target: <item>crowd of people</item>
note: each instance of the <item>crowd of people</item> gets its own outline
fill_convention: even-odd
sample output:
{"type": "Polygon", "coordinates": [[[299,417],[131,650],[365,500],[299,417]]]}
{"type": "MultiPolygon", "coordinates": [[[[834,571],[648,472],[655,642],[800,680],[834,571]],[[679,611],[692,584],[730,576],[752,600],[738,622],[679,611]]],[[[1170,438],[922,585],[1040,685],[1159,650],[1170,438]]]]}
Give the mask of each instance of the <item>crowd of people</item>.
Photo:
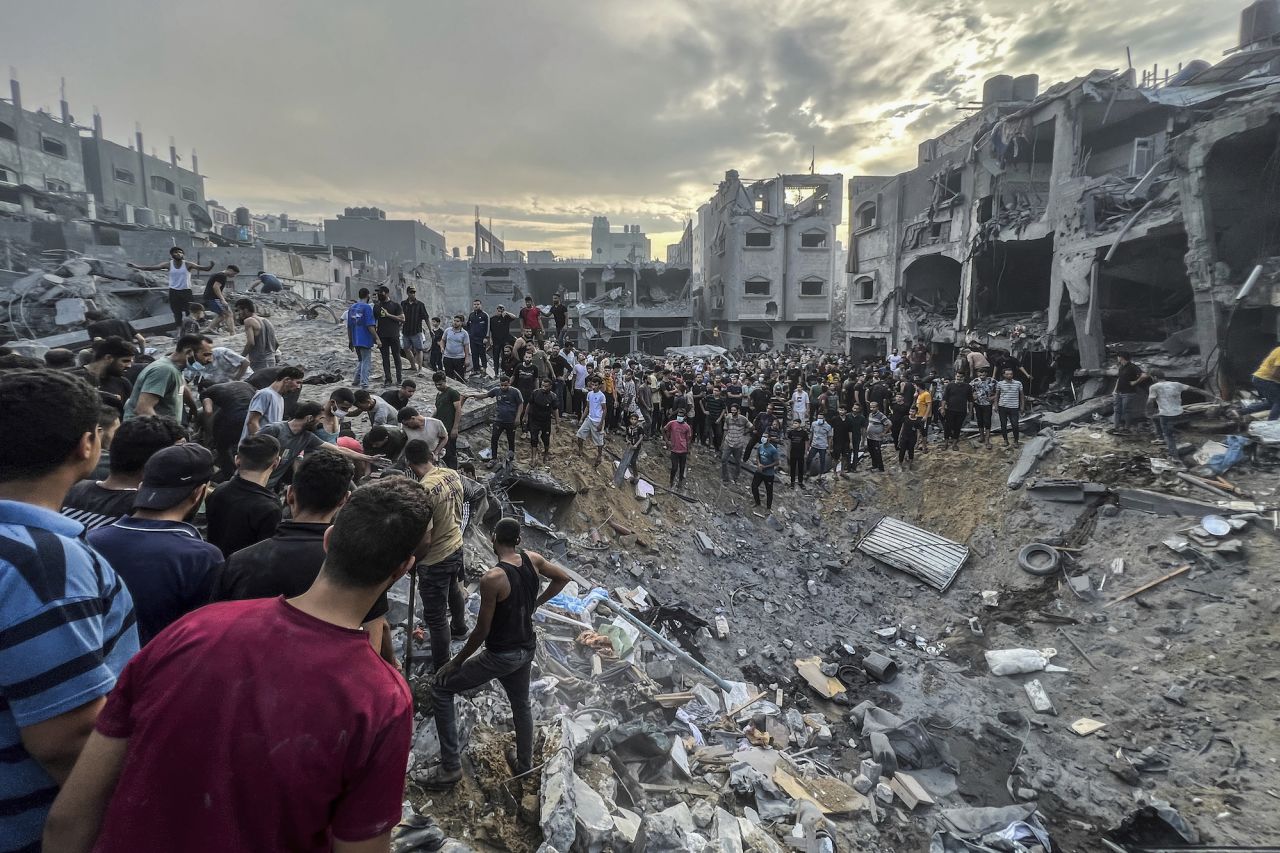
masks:
{"type": "MultiPolygon", "coordinates": [[[[479,614],[470,625],[465,605],[464,501],[476,484],[474,465],[458,458],[467,401],[492,399],[487,463],[514,460],[525,442],[531,467],[573,450],[599,467],[611,442],[623,475],[651,476],[645,450],[666,458],[669,490],[684,490],[691,453],[714,454],[724,486],[739,483],[746,469],[757,515],[769,513],[783,469],[793,490],[824,474],[911,472],[917,455],[1019,444],[1032,375],[1016,355],[971,344],[943,366],[923,343],[874,359],[808,350],[711,356],[619,356],[579,349],[568,333],[564,303],[488,313],[477,300],[467,316],[429,317],[410,286],[398,303],[386,288],[362,295],[344,317],[347,340],[356,357],[354,381],[319,400],[302,400],[303,370],[275,363],[275,331],[247,297],[225,305],[234,266],[200,304],[185,305],[171,351],[149,355],[128,323],[99,317],[94,344],[80,355],[54,349],[42,362],[0,351],[0,663],[0,745],[9,769],[0,779],[0,836],[13,849],[76,850],[223,849],[383,850],[399,817],[413,703],[393,648],[387,590],[407,573],[420,595],[433,675],[432,706],[442,757],[426,785],[446,789],[462,776],[453,700],[456,694],[496,679],[510,697],[517,746],[508,757],[514,775],[533,765],[529,683],[535,643],[532,613],[569,581],[562,566],[520,546],[521,523],[504,518],[491,531],[496,564],[478,575],[479,614]],[[217,346],[202,322],[205,307],[217,325],[246,331],[244,348],[217,346]],[[371,391],[374,347],[381,353],[382,391],[371,391]],[[434,393],[418,389],[427,370],[434,393]]],[[[1175,453],[1174,424],[1190,387],[1141,368],[1121,352],[1114,391],[1114,432],[1131,430],[1140,391],[1152,401],[1156,434],[1175,453]]],[[[1280,363],[1278,348],[1254,377],[1274,419],[1280,363]]],[[[187,282],[194,267],[176,249],[166,267],[172,281],[187,282]]]]}

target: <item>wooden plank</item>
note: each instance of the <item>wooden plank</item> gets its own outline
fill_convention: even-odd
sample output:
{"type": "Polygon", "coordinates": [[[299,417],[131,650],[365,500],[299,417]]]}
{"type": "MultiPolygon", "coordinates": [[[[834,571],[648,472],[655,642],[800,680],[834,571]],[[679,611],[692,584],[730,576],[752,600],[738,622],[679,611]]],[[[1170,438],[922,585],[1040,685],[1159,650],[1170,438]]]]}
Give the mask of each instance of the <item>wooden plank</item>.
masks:
{"type": "Polygon", "coordinates": [[[934,800],[918,781],[905,772],[900,771],[888,780],[889,786],[909,810],[913,810],[920,804],[930,805],[934,804],[934,800]]]}
{"type": "Polygon", "coordinates": [[[1112,600],[1104,605],[1104,609],[1148,590],[1171,579],[1187,572],[1193,567],[1189,563],[1177,569],[1119,597],[1112,600]]]}

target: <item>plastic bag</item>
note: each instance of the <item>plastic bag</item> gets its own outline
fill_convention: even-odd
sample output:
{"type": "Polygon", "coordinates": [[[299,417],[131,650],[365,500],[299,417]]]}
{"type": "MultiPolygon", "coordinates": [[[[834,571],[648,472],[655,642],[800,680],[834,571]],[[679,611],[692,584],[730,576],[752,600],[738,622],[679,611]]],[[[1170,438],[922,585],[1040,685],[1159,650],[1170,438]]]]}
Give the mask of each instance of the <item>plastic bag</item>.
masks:
{"type": "Polygon", "coordinates": [[[1055,649],[1036,650],[1021,648],[992,650],[983,653],[992,674],[1000,676],[1022,674],[1044,670],[1050,660],[1056,653],[1055,649]]]}

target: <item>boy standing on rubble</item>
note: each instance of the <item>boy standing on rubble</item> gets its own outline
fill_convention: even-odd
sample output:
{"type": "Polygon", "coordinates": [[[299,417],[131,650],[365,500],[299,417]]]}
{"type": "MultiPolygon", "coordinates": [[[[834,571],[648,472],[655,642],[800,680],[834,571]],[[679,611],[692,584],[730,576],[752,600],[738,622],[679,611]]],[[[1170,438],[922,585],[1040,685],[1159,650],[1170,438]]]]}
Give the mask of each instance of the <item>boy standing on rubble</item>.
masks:
{"type": "Polygon", "coordinates": [[[594,466],[599,466],[602,460],[604,441],[603,423],[605,412],[605,396],[600,389],[600,381],[598,377],[592,376],[589,382],[590,391],[586,395],[586,411],[576,433],[578,455],[583,456],[584,439],[590,437],[596,446],[597,451],[594,466]]]}
{"type": "Polygon", "coordinates": [[[506,692],[511,705],[517,746],[507,757],[513,773],[521,776],[532,769],[533,721],[529,697],[530,672],[536,646],[532,617],[535,611],[562,590],[570,579],[564,568],[535,552],[519,549],[521,524],[513,518],[503,518],[494,526],[492,545],[499,562],[480,579],[480,607],[475,627],[461,651],[437,671],[432,693],[434,712],[441,748],[441,764],[423,784],[437,790],[452,788],[462,777],[454,704],[455,695],[498,679],[506,692]],[[540,576],[550,581],[539,595],[540,576]],[[483,643],[486,650],[473,657],[483,643]]]}

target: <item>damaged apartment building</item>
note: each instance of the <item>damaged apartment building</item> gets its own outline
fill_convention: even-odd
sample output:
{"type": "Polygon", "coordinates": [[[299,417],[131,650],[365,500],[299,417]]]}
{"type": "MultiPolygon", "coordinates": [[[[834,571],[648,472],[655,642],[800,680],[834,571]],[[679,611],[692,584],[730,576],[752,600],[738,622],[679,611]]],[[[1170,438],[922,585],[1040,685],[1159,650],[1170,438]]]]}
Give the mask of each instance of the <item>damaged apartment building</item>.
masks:
{"type": "Polygon", "coordinates": [[[728,170],[713,199],[700,207],[691,236],[693,265],[701,286],[696,314],[703,327],[702,343],[752,350],[783,348],[789,345],[830,346],[832,330],[833,284],[842,273],[838,259],[842,256],[836,237],[841,220],[842,174],[793,174],[758,180],[743,180],[736,170],[728,170]]]}
{"type": "Polygon", "coordinates": [[[1035,392],[1052,377],[1051,362],[1095,371],[1104,366],[1109,349],[1128,349],[1175,377],[1210,376],[1228,387],[1240,384],[1277,339],[1280,286],[1280,0],[1260,0],[1243,12],[1240,44],[1215,66],[1196,59],[1173,73],[1155,69],[1094,72],[1039,92],[1036,76],[996,76],[985,83],[980,109],[941,135],[920,144],[917,168],[895,176],[852,178],[845,344],[852,355],[874,355],[921,340],[931,345],[937,363],[947,363],[957,347],[970,339],[1016,351],[1036,376],[1035,392]]]}
{"type": "Polygon", "coordinates": [[[505,248],[501,240],[476,220],[476,243],[468,260],[442,263],[447,292],[454,293],[459,282],[466,280],[471,299],[479,299],[490,313],[500,304],[515,314],[529,296],[536,304],[546,309],[558,295],[568,308],[568,332],[575,345],[622,355],[634,352],[663,353],[667,347],[696,344],[692,320],[691,269],[687,264],[667,264],[647,259],[649,240],[633,225],[620,232],[611,232],[606,218],[595,217],[592,230],[593,249],[601,248],[600,257],[606,260],[556,259],[548,252],[531,252],[523,259],[505,248]],[[601,240],[626,243],[615,251],[601,240]]]}

